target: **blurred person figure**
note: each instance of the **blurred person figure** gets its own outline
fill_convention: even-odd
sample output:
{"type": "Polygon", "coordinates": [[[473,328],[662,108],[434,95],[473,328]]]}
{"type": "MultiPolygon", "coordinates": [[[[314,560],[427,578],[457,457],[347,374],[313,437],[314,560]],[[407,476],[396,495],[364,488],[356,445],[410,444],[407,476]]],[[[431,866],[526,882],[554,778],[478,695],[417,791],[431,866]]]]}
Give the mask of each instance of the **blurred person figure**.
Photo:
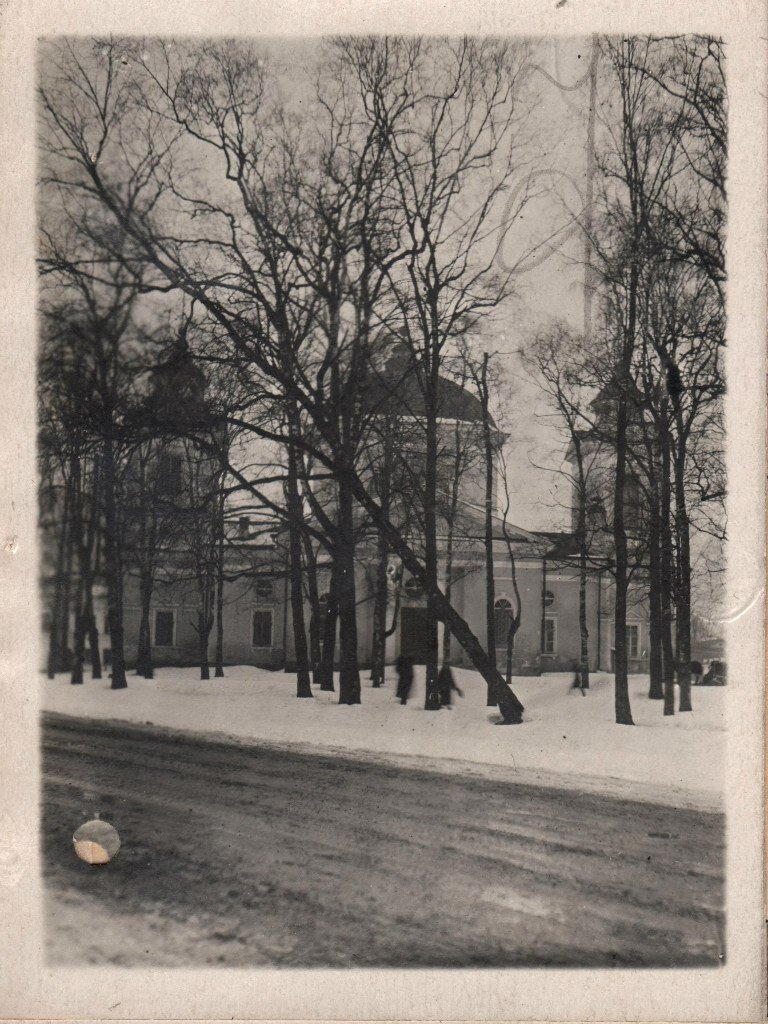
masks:
{"type": "Polygon", "coordinates": [[[441,707],[451,708],[452,704],[452,692],[456,692],[461,697],[463,697],[463,692],[456,683],[450,666],[450,662],[446,661],[443,664],[438,674],[437,681],[437,685],[441,707]]]}
{"type": "Polygon", "coordinates": [[[413,659],[407,655],[401,654],[396,661],[396,670],[398,679],[396,693],[396,697],[399,698],[401,705],[406,705],[412,688],[414,675],[413,670],[413,659]]]}
{"type": "Polygon", "coordinates": [[[584,690],[579,663],[575,660],[573,660],[572,667],[574,674],[571,690],[579,690],[583,696],[585,695],[584,690]]]}

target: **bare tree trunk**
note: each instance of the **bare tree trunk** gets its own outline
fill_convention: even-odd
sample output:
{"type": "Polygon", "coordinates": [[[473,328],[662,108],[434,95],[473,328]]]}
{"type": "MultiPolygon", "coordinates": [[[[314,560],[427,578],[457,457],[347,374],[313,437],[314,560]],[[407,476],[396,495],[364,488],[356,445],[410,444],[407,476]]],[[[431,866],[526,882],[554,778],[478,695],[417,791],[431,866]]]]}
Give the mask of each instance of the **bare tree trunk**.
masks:
{"type": "MultiPolygon", "coordinates": [[[[445,581],[445,592],[446,600],[450,603],[452,599],[453,569],[454,527],[454,518],[453,514],[449,520],[447,528],[445,581]]],[[[451,659],[452,636],[450,628],[446,623],[443,630],[442,655],[443,664],[449,664],[451,659]]]]}
{"type": "Polygon", "coordinates": [[[148,465],[152,457],[152,444],[140,446],[138,453],[138,485],[135,505],[138,530],[138,540],[137,544],[140,599],[140,618],[137,647],[136,664],[136,674],[147,679],[153,678],[152,651],[150,619],[154,582],[155,545],[157,537],[156,528],[157,506],[151,491],[148,473],[148,465]]]}
{"type": "Polygon", "coordinates": [[[85,628],[84,617],[85,589],[88,572],[86,564],[84,517],[83,484],[80,458],[74,457],[71,461],[71,482],[73,498],[72,539],[73,547],[77,554],[78,566],[78,576],[75,597],[75,619],[70,684],[79,685],[83,684],[83,668],[85,644],[85,628]]]}
{"type": "Polygon", "coordinates": [[[506,640],[506,667],[505,680],[508,687],[511,686],[515,638],[520,626],[522,615],[522,601],[516,573],[516,560],[514,552],[512,539],[509,534],[507,521],[510,503],[508,483],[506,477],[506,468],[504,464],[504,485],[506,497],[506,504],[502,521],[502,528],[511,571],[513,592],[515,600],[515,608],[510,610],[510,620],[506,640]]]}
{"type": "MultiPolygon", "coordinates": [[[[479,392],[482,421],[485,484],[484,505],[485,590],[486,602],[486,644],[489,660],[492,666],[496,667],[495,596],[493,525],[493,485],[494,463],[489,408],[488,373],[489,354],[485,352],[483,357],[479,380],[479,392]]],[[[492,707],[497,704],[492,687],[489,684],[487,688],[486,705],[492,707]]]]}
{"type": "Polygon", "coordinates": [[[309,654],[310,658],[313,684],[319,685],[321,681],[321,647],[320,626],[321,614],[317,574],[317,557],[312,545],[311,537],[304,531],[303,538],[303,545],[307,595],[310,610],[309,633],[309,654]]]}
{"type": "Polygon", "coordinates": [[[546,556],[542,556],[542,571],[541,588],[539,609],[540,613],[540,645],[539,649],[542,654],[545,652],[546,636],[546,603],[547,581],[547,561],[546,556]]]}
{"type": "Polygon", "coordinates": [[[287,447],[288,455],[288,469],[285,487],[289,529],[289,564],[290,594],[294,641],[297,671],[297,698],[312,698],[305,622],[302,577],[301,533],[302,510],[298,491],[297,462],[297,454],[294,444],[289,442],[287,447]]]}
{"type": "Polygon", "coordinates": [[[615,446],[616,450],[613,514],[613,532],[615,568],[614,646],[615,650],[615,719],[617,724],[633,725],[628,687],[627,625],[628,565],[628,547],[625,523],[625,504],[627,465],[628,395],[632,349],[635,331],[638,276],[638,253],[633,252],[631,256],[628,321],[622,340],[622,350],[618,373],[618,384],[615,446]]]}
{"type": "Polygon", "coordinates": [[[53,582],[53,597],[51,612],[47,666],[47,675],[50,680],[61,670],[62,656],[62,609],[64,594],[64,580],[68,537],[71,530],[71,489],[68,482],[65,486],[63,506],[59,526],[57,550],[53,582]]]}
{"type": "MultiPolygon", "coordinates": [[[[616,430],[615,446],[616,454],[613,513],[613,532],[615,567],[614,642],[615,652],[615,719],[617,724],[633,725],[628,688],[627,629],[628,563],[628,547],[625,523],[625,508],[628,436],[628,408],[632,361],[636,334],[641,232],[639,207],[640,203],[637,157],[637,141],[634,134],[633,103],[631,72],[625,68],[621,83],[623,108],[622,141],[625,165],[625,181],[632,220],[632,232],[627,241],[629,248],[629,276],[626,295],[626,320],[620,327],[620,352],[615,377],[617,387],[616,430]]],[[[626,62],[628,69],[631,59],[631,52],[626,62]]]]}
{"type": "MultiPolygon", "coordinates": [[[[209,594],[201,594],[201,603],[198,608],[197,619],[197,627],[199,650],[200,680],[210,680],[209,644],[210,632],[212,625],[212,619],[207,606],[209,602],[209,594]]],[[[207,581],[201,585],[207,589],[208,585],[207,581]]]]}
{"type": "Polygon", "coordinates": [[[117,484],[113,440],[109,437],[104,441],[103,456],[103,478],[105,565],[108,602],[108,614],[111,648],[112,670],[111,688],[115,690],[127,688],[125,669],[123,609],[123,574],[118,513],[117,484]]]}
{"type": "Polygon", "coordinates": [[[75,617],[71,674],[70,682],[74,685],[83,684],[83,678],[85,647],[85,631],[84,606],[86,598],[83,577],[79,574],[76,588],[75,601],[75,617]]]}
{"type": "Polygon", "coordinates": [[[616,458],[613,531],[615,558],[615,603],[614,616],[615,680],[615,719],[617,724],[633,725],[629,697],[627,664],[627,628],[628,557],[627,540],[624,522],[624,498],[625,494],[627,447],[627,398],[626,394],[627,378],[625,374],[619,385],[616,437],[616,458]]]}
{"type": "Polygon", "coordinates": [[[677,553],[678,583],[676,593],[676,638],[678,646],[678,654],[679,712],[692,712],[691,695],[691,580],[690,551],[690,527],[687,508],[684,477],[686,456],[684,434],[679,437],[675,463],[675,519],[677,539],[677,553]]]}
{"type": "Polygon", "coordinates": [[[371,665],[370,676],[374,689],[383,686],[385,671],[386,637],[386,618],[388,602],[388,563],[389,551],[385,539],[377,535],[377,550],[374,580],[374,597],[372,619],[371,665]]]}
{"type": "Polygon", "coordinates": [[[354,479],[355,495],[369,515],[376,528],[384,532],[391,549],[401,558],[403,565],[422,586],[429,599],[438,619],[450,627],[455,638],[465,651],[475,667],[487,682],[493,685],[503,724],[521,724],[524,707],[497,670],[490,662],[483,647],[466,622],[446,599],[432,575],[427,572],[426,563],[421,561],[410,547],[400,531],[386,517],[382,516],[380,508],[359,480],[354,479]]]}
{"type": "MultiPolygon", "coordinates": [[[[450,603],[452,599],[453,571],[455,532],[462,473],[465,461],[462,457],[462,446],[463,442],[461,424],[457,419],[454,429],[454,457],[450,496],[447,518],[445,585],[445,592],[446,600],[450,603]]],[[[444,623],[442,659],[444,664],[449,664],[451,659],[452,643],[452,634],[449,626],[444,623]]]]}
{"type": "Polygon", "coordinates": [[[86,597],[86,609],[84,617],[88,640],[89,651],[91,662],[91,676],[93,680],[102,678],[102,668],[99,644],[99,633],[93,606],[93,598],[91,592],[87,592],[86,597]]]}
{"type": "Polygon", "coordinates": [[[151,606],[154,587],[154,581],[150,571],[145,566],[140,573],[140,619],[138,640],[136,670],[136,674],[151,680],[154,676],[152,658],[151,629],[151,606]]]}
{"type": "Polygon", "coordinates": [[[353,495],[343,475],[338,483],[339,505],[339,545],[336,553],[338,574],[336,579],[338,604],[340,661],[339,668],[339,704],[361,704],[361,691],[357,652],[358,648],[355,573],[355,538],[353,504],[353,495]]]}
{"type": "Polygon", "coordinates": [[[660,599],[662,622],[662,657],[664,701],[663,715],[668,716],[675,714],[675,661],[672,634],[673,613],[672,608],[674,561],[674,548],[672,538],[671,515],[671,458],[669,436],[667,425],[667,400],[663,399],[661,405],[661,421],[662,425],[661,442],[662,456],[660,532],[661,536],[660,599]]]}
{"type": "Polygon", "coordinates": [[[224,596],[225,574],[225,543],[224,526],[225,498],[224,481],[223,476],[220,483],[219,501],[217,518],[216,559],[216,634],[214,678],[224,678],[224,596]]]}
{"type": "MultiPolygon", "coordinates": [[[[371,677],[373,687],[378,688],[383,685],[385,676],[387,625],[386,621],[389,593],[389,582],[388,569],[390,552],[385,537],[377,531],[376,562],[374,580],[374,601],[372,618],[371,677]]],[[[379,469],[378,490],[383,515],[390,516],[393,454],[390,433],[385,424],[386,437],[384,435],[381,463],[379,469]]]]}
{"type": "Polygon", "coordinates": [[[86,622],[91,663],[91,669],[92,679],[102,679],[102,667],[99,643],[99,631],[94,609],[93,594],[93,582],[99,576],[101,547],[99,532],[97,528],[97,515],[98,497],[95,497],[92,523],[94,532],[93,567],[93,575],[86,593],[86,622]]]}
{"type": "Polygon", "coordinates": [[[74,573],[74,559],[75,549],[73,528],[68,533],[62,594],[60,633],[61,643],[60,650],[61,670],[64,671],[70,668],[70,658],[71,652],[69,647],[73,573],[74,573]]]}
{"type": "Polygon", "coordinates": [[[662,632],[661,565],[661,534],[659,518],[658,495],[652,493],[649,523],[649,621],[650,630],[649,643],[649,699],[659,700],[664,698],[663,671],[662,632]]]}
{"type": "Polygon", "coordinates": [[[586,545],[582,539],[580,546],[579,573],[579,618],[580,640],[580,681],[582,690],[589,689],[590,684],[589,677],[590,670],[589,663],[589,635],[586,604],[587,582],[588,578],[587,569],[587,556],[586,545]]]}
{"type": "Polygon", "coordinates": [[[423,504],[425,550],[424,561],[424,573],[429,581],[426,594],[428,616],[426,644],[426,663],[425,710],[439,710],[441,706],[437,684],[438,667],[437,620],[438,612],[433,595],[438,588],[437,524],[437,461],[438,455],[437,432],[437,394],[439,377],[437,354],[433,345],[431,365],[424,368],[427,384],[425,391],[425,425],[426,429],[424,497],[423,504]]]}
{"type": "Polygon", "coordinates": [[[321,663],[321,675],[320,690],[334,692],[334,668],[336,639],[338,620],[337,579],[336,556],[335,548],[332,554],[332,563],[328,594],[328,602],[324,624],[321,663]]]}
{"type": "Polygon", "coordinates": [[[513,614],[510,618],[510,622],[507,633],[506,642],[506,654],[505,679],[507,686],[511,685],[513,670],[513,664],[515,640],[519,627],[519,615],[513,614]]]}
{"type": "Polygon", "coordinates": [[[583,458],[581,441],[576,431],[572,431],[572,439],[577,465],[578,496],[577,519],[577,534],[579,541],[579,621],[580,643],[580,685],[582,690],[589,689],[589,636],[586,601],[588,576],[588,549],[587,526],[587,481],[583,458]]]}
{"type": "Polygon", "coordinates": [[[487,683],[493,686],[494,696],[505,724],[517,724],[521,722],[524,707],[501,676],[495,666],[491,664],[485,651],[464,620],[445,599],[444,595],[437,593],[434,598],[434,603],[442,620],[449,624],[456,639],[462,646],[487,683]]]}

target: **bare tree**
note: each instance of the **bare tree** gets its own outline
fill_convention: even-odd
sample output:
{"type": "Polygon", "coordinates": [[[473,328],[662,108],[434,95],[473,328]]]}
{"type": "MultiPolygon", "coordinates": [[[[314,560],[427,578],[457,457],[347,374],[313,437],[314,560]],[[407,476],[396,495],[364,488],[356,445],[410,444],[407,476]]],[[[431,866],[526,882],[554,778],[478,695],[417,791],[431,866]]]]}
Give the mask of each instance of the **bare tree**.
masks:
{"type": "MultiPolygon", "coordinates": [[[[424,477],[420,501],[424,527],[424,571],[431,584],[425,590],[431,619],[425,707],[432,710],[440,707],[437,689],[437,611],[431,594],[438,581],[437,510],[441,364],[447,347],[462,337],[475,319],[497,307],[509,295],[512,275],[499,272],[488,238],[501,198],[517,167],[523,113],[518,92],[524,68],[523,53],[507,44],[465,39],[450,43],[417,39],[389,40],[345,40],[339,43],[366,93],[366,114],[384,137],[392,163],[395,192],[403,213],[407,258],[393,265],[389,277],[402,317],[402,336],[410,350],[423,403],[424,477]]],[[[493,670],[493,653],[487,655],[493,670]]]]}
{"type": "MultiPolygon", "coordinates": [[[[519,720],[521,707],[488,661],[486,653],[437,585],[435,545],[421,558],[383,512],[355,464],[356,384],[365,362],[366,302],[359,303],[363,318],[350,351],[341,410],[330,416],[326,381],[332,368],[345,368],[338,349],[328,345],[328,324],[318,326],[319,285],[301,245],[306,204],[293,202],[297,191],[283,188],[291,147],[261,144],[277,123],[265,100],[263,60],[247,47],[182,46],[176,53],[157,43],[145,58],[141,49],[111,40],[81,60],[68,42],[60,46],[42,96],[49,151],[68,171],[57,176],[57,187],[75,196],[87,195],[101,206],[130,242],[126,274],[142,262],[151,269],[143,287],[186,293],[226,337],[232,359],[247,367],[252,387],[277,402],[294,401],[316,433],[297,438],[297,444],[343,484],[345,530],[350,526],[350,496],[422,584],[434,614],[446,620],[479,669],[494,681],[505,721],[519,720]],[[187,175],[183,153],[202,147],[222,170],[221,181],[204,188],[187,175]],[[129,83],[118,109],[112,103],[121,81],[129,83]]],[[[471,98],[475,112],[456,136],[467,158],[457,166],[445,150],[436,197],[446,212],[461,181],[484,169],[494,178],[476,215],[450,228],[436,210],[431,225],[463,243],[442,269],[451,268],[438,288],[430,280],[429,305],[419,312],[419,331],[438,313],[438,320],[428,331],[421,350],[427,357],[427,433],[433,432],[437,413],[435,383],[443,344],[464,328],[468,317],[493,307],[508,291],[509,279],[498,280],[491,253],[479,266],[468,261],[489,222],[489,211],[502,192],[513,159],[505,160],[501,175],[491,157],[513,133],[519,113],[513,102],[518,78],[510,74],[509,47],[464,42],[459,46],[440,44],[449,75],[461,74],[460,103],[471,98]]],[[[407,269],[397,275],[378,251],[379,276],[409,309],[414,305],[406,290],[429,268],[427,252],[437,235],[426,245],[412,207],[406,237],[407,269]]],[[[405,117],[410,108],[379,79],[362,98],[366,104],[375,95],[388,102],[369,104],[369,124],[378,132],[392,112],[405,117]]],[[[428,116],[419,130],[431,131],[435,153],[441,148],[439,130],[454,130],[422,90],[419,100],[428,116]]],[[[342,633],[348,687],[341,699],[357,700],[355,636],[342,633]]],[[[264,440],[284,443],[284,432],[265,421],[239,417],[232,421],[264,440]]],[[[403,126],[385,136],[393,166],[409,166],[395,148],[405,137],[403,126]]],[[[338,592],[348,605],[355,555],[348,544],[344,550],[346,583],[338,592]]],[[[398,40],[396,52],[407,81],[410,43],[398,40]]],[[[367,52],[374,64],[357,61],[355,68],[375,67],[380,43],[373,40],[367,52]]],[[[395,179],[398,191],[409,187],[405,172],[395,179]]],[[[452,88],[445,90],[441,103],[454,104],[452,88]]],[[[429,173],[428,161],[421,163],[421,177],[429,173]]]]}
{"type": "MultiPolygon", "coordinates": [[[[493,372],[490,353],[484,352],[476,362],[467,352],[465,357],[470,375],[479,401],[480,415],[480,443],[484,478],[483,529],[486,610],[486,645],[490,661],[495,667],[497,643],[495,623],[496,593],[494,574],[494,534],[497,462],[500,448],[500,438],[490,410],[492,389],[499,384],[493,372]]],[[[492,688],[488,685],[486,699],[487,706],[495,706],[496,702],[492,688]]]]}
{"type": "Polygon", "coordinates": [[[589,688],[589,635],[586,600],[588,582],[594,570],[596,555],[600,565],[605,562],[592,548],[598,531],[604,528],[598,471],[600,460],[607,447],[599,435],[590,406],[594,392],[588,368],[589,356],[585,353],[580,339],[572,335],[561,325],[540,336],[524,354],[524,360],[555,413],[566,443],[572,499],[572,517],[578,549],[580,661],[579,669],[581,688],[589,688]]]}

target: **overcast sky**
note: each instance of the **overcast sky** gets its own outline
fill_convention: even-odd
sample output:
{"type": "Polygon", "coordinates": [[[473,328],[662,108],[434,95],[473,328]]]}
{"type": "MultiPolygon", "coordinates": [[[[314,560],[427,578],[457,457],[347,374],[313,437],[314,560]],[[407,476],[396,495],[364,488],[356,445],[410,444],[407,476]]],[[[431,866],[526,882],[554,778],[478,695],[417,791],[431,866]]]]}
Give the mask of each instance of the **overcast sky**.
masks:
{"type": "MultiPolygon", "coordinates": [[[[583,324],[583,244],[573,231],[572,214],[580,212],[585,179],[590,39],[540,41],[534,48],[531,82],[537,99],[532,126],[537,146],[535,191],[537,195],[505,234],[499,257],[508,266],[515,265],[522,255],[536,249],[537,260],[524,262],[518,277],[515,297],[496,319],[483,345],[506,356],[507,373],[517,381],[510,408],[501,410],[502,425],[511,435],[509,470],[512,521],[527,529],[570,529],[570,491],[562,478],[542,467],[564,468],[555,450],[563,448],[537,389],[526,378],[516,354],[539,331],[560,319],[579,331],[583,324]],[[571,225],[572,233],[557,230],[571,225]],[[549,238],[552,244],[540,247],[549,238]]],[[[311,40],[271,40],[267,47],[286,90],[297,98],[309,87],[316,43],[311,40]]]]}
{"type": "MultiPolygon", "coordinates": [[[[515,297],[495,320],[482,344],[504,355],[508,374],[517,382],[509,408],[500,411],[501,424],[510,435],[509,474],[511,501],[510,520],[526,529],[570,529],[570,488],[556,470],[562,470],[562,444],[537,388],[527,380],[516,353],[539,331],[558,320],[565,321],[578,331],[583,326],[583,243],[573,231],[572,214],[580,212],[585,179],[590,39],[547,39],[534,45],[531,84],[537,99],[531,128],[536,138],[535,183],[536,196],[505,234],[499,255],[504,265],[513,266],[527,251],[536,250],[537,260],[524,262],[518,277],[515,297]]],[[[265,45],[284,91],[298,101],[312,94],[313,69],[319,46],[315,40],[271,40],[265,45]]]]}
{"type": "MultiPolygon", "coordinates": [[[[573,226],[573,214],[581,211],[586,163],[586,118],[589,92],[588,71],[591,42],[587,39],[560,40],[550,39],[533,45],[530,81],[535,104],[529,130],[534,139],[533,184],[536,195],[507,229],[502,239],[496,231],[490,244],[500,243],[499,258],[503,268],[515,265],[527,252],[536,251],[536,260],[524,260],[517,275],[515,296],[494,318],[477,344],[504,357],[508,377],[515,383],[508,407],[497,411],[500,425],[511,436],[508,458],[512,521],[525,529],[570,529],[570,490],[563,479],[545,468],[562,469],[562,443],[547,412],[540,395],[524,374],[517,354],[538,332],[560,319],[579,331],[583,323],[583,244],[573,226]]],[[[312,102],[320,38],[260,39],[283,96],[292,103],[312,102]]],[[[207,164],[217,156],[197,146],[194,163],[207,186],[220,177],[218,168],[207,164]]],[[[41,76],[46,79],[45,45],[42,47],[41,76]]],[[[508,205],[514,209],[514,193],[508,205]]]]}

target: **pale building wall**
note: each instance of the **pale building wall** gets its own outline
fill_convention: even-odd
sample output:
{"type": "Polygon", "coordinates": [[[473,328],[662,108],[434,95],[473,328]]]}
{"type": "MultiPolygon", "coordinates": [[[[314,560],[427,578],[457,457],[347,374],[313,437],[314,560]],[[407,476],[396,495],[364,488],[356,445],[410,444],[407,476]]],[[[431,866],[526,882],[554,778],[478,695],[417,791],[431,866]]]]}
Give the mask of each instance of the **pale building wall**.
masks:
{"type": "MultiPolygon", "coordinates": [[[[548,568],[546,575],[546,590],[553,595],[553,601],[545,610],[546,617],[555,621],[554,652],[542,652],[542,596],[543,568],[540,560],[528,562],[519,560],[517,567],[517,580],[522,609],[520,627],[515,638],[512,672],[519,674],[536,671],[561,671],[570,669],[574,661],[580,657],[579,595],[578,572],[548,568]]],[[[481,643],[487,644],[485,580],[483,567],[479,566],[477,571],[467,576],[461,586],[465,617],[481,643]]],[[[598,640],[597,619],[598,585],[594,579],[587,583],[587,618],[589,633],[590,669],[596,669],[598,662],[598,640]]],[[[514,606],[515,598],[509,563],[500,561],[495,566],[495,590],[497,598],[507,598],[514,606]]],[[[503,672],[506,664],[506,636],[497,637],[497,664],[503,672]]]]}
{"type": "MultiPolygon", "coordinates": [[[[271,593],[261,596],[254,591],[251,579],[225,583],[224,628],[225,664],[246,664],[272,668],[282,667],[285,657],[284,636],[284,581],[273,580],[271,593]],[[253,646],[253,613],[256,609],[270,612],[273,620],[269,646],[253,646]]],[[[195,584],[158,585],[154,595],[150,619],[154,642],[155,610],[170,610],[174,612],[174,644],[159,646],[153,642],[152,656],[154,665],[197,665],[199,656],[198,634],[196,630],[197,602],[195,584]]],[[[141,613],[137,579],[129,576],[126,581],[124,614],[126,662],[129,667],[135,666],[141,613]]],[[[216,627],[214,623],[209,642],[209,658],[213,665],[216,627]]],[[[103,646],[109,648],[109,635],[102,633],[103,646]]],[[[102,621],[99,625],[102,630],[106,624],[102,621]]]]}

